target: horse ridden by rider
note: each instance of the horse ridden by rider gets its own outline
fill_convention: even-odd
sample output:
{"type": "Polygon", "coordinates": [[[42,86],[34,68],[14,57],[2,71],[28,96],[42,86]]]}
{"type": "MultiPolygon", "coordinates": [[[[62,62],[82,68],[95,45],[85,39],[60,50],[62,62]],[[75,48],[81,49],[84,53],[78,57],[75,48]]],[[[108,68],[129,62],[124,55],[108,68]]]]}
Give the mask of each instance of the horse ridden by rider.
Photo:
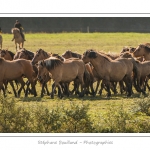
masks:
{"type": "MultiPolygon", "coordinates": [[[[18,28],[20,31],[20,33],[24,41],[26,41],[25,38],[25,37],[22,31],[23,29],[22,25],[21,24],[17,19],[15,25],[14,23],[14,28],[18,28]]],[[[14,37],[13,37],[12,41],[16,38],[14,37]]]]}

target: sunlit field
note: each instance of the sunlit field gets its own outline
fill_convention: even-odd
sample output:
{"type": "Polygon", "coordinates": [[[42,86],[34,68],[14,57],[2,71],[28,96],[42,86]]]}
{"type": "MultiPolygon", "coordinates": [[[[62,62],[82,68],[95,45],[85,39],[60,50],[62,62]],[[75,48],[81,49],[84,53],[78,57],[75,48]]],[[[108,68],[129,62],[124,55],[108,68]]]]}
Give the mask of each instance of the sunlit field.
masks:
{"type": "MultiPolygon", "coordinates": [[[[5,100],[11,103],[11,102],[15,104],[14,108],[11,108],[14,110],[18,108],[26,110],[30,109],[30,113],[35,117],[32,117],[35,127],[38,120],[34,120],[37,112],[41,107],[41,114],[45,115],[43,112],[46,110],[55,110],[58,108],[73,110],[71,106],[75,106],[74,110],[78,110],[77,106],[87,107],[87,114],[92,124],[92,129],[80,130],[72,130],[74,129],[67,130],[67,125],[64,125],[64,130],[55,130],[52,128],[46,130],[44,127],[39,128],[36,130],[32,130],[33,126],[32,125],[27,128],[23,127],[8,130],[4,130],[1,122],[0,127],[0,132],[150,132],[149,114],[150,114],[148,109],[146,114],[146,112],[141,111],[140,107],[149,107],[149,92],[147,89],[147,94],[148,95],[144,96],[133,89],[134,93],[133,93],[132,97],[127,98],[125,94],[120,95],[118,87],[118,94],[114,95],[113,92],[111,98],[106,98],[106,93],[104,89],[101,96],[98,94],[94,97],[86,94],[83,98],[79,98],[78,95],[70,95],[70,97],[64,96],[63,99],[59,99],[56,94],[54,99],[51,99],[49,96],[45,95],[41,99],[40,95],[41,91],[41,85],[37,82],[36,88],[38,95],[37,97],[33,97],[33,95],[29,95],[28,97],[24,97],[24,93],[23,90],[20,98],[15,98],[12,90],[9,84],[8,89],[11,93],[11,94],[7,92],[7,97],[3,99],[3,95],[1,92],[2,106],[5,100]],[[147,103],[143,106],[140,105],[140,101],[144,103],[146,98],[147,103]]],[[[48,52],[57,53],[61,55],[67,50],[71,50],[78,53],[82,54],[88,49],[92,49],[108,53],[119,54],[124,46],[130,46],[135,47],[142,43],[150,42],[150,33],[34,33],[29,33],[25,35],[26,40],[23,47],[35,53],[39,48],[41,48],[48,52]]],[[[2,34],[3,38],[3,49],[7,49],[15,53],[15,44],[11,40],[13,36],[10,34],[2,34]]],[[[51,86],[53,81],[48,83],[49,89],[51,92],[51,86]]],[[[5,118],[2,116],[1,120],[5,118]]],[[[78,123],[80,120],[74,123],[78,123]]],[[[60,114],[61,110],[58,111],[60,114]]],[[[93,84],[96,86],[96,83],[93,84]]],[[[3,108],[1,105],[1,109],[3,108]]],[[[11,110],[7,108],[9,111],[11,110]]]]}

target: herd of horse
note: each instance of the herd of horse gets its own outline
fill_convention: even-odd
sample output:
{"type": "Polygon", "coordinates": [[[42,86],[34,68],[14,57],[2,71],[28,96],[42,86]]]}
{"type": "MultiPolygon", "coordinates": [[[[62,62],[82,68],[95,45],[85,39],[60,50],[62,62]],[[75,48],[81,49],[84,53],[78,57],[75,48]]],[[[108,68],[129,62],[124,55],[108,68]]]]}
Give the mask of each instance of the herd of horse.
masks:
{"type": "Polygon", "coordinates": [[[0,34],[0,67],[1,71],[0,78],[0,91],[3,91],[4,97],[6,94],[8,83],[10,84],[13,90],[15,97],[20,97],[22,90],[23,90],[26,97],[30,93],[37,97],[36,87],[37,81],[42,85],[41,92],[41,98],[46,94],[53,98],[56,92],[61,99],[65,95],[69,96],[75,93],[82,97],[86,94],[96,96],[97,93],[102,94],[103,89],[105,89],[107,93],[107,97],[110,97],[112,91],[114,94],[118,94],[117,87],[118,83],[119,85],[121,95],[125,92],[127,96],[131,96],[133,93],[133,86],[136,91],[141,93],[146,94],[146,89],[150,90],[148,83],[150,76],[150,43],[139,44],[136,48],[132,47],[124,47],[121,52],[115,55],[97,51],[92,49],[88,50],[81,54],[68,50],[61,55],[55,54],[50,53],[40,49],[35,52],[33,52],[24,48],[24,41],[18,28],[12,28],[11,31],[14,36],[16,48],[16,54],[10,51],[2,48],[2,37],[0,34]],[[50,93],[47,83],[53,79],[52,89],[50,93]],[[70,84],[74,85],[71,91],[70,89],[70,84]],[[94,82],[97,82],[96,87],[94,87],[94,82]],[[101,84],[100,91],[97,90],[101,84]],[[13,85],[16,84],[16,87],[13,85]]]}
{"type": "Polygon", "coordinates": [[[0,91],[1,89],[6,97],[6,94],[8,83],[10,84],[13,90],[15,97],[19,97],[23,89],[26,98],[29,93],[37,97],[36,85],[39,81],[42,86],[41,89],[41,98],[46,94],[53,98],[56,93],[60,99],[65,95],[68,96],[74,94],[79,95],[79,97],[83,97],[85,94],[88,95],[96,96],[97,93],[102,94],[102,90],[105,89],[107,93],[107,97],[110,97],[112,92],[116,95],[118,93],[117,88],[118,83],[119,85],[121,95],[125,92],[127,96],[131,96],[133,93],[133,88],[140,93],[146,94],[146,89],[150,90],[148,83],[150,76],[150,46],[149,42],[144,44],[141,44],[135,48],[131,47],[127,47],[123,48],[121,52],[115,55],[97,51],[92,49],[87,50],[82,54],[81,54],[68,50],[61,55],[49,53],[42,49],[39,49],[35,52],[22,48],[15,53],[5,49],[0,49],[0,67],[1,71],[0,76],[0,91]],[[51,80],[53,80],[51,91],[50,91],[47,83],[51,80]],[[70,85],[74,86],[71,91],[70,85]],[[97,82],[96,87],[94,85],[95,82],[97,82]],[[98,90],[100,85],[101,85],[99,92],[98,90]]]}

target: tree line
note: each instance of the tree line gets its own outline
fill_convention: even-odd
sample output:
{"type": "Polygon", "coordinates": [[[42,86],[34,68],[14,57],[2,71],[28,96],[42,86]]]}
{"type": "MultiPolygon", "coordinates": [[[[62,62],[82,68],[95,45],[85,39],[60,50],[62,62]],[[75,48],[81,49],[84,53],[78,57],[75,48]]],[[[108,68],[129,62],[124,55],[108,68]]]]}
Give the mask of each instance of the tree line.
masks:
{"type": "Polygon", "coordinates": [[[0,26],[2,29],[3,33],[11,33],[11,28],[13,27],[16,20],[19,20],[22,25],[23,25],[25,33],[26,32],[46,32],[50,33],[61,32],[150,32],[150,17],[0,17],[0,26]]]}

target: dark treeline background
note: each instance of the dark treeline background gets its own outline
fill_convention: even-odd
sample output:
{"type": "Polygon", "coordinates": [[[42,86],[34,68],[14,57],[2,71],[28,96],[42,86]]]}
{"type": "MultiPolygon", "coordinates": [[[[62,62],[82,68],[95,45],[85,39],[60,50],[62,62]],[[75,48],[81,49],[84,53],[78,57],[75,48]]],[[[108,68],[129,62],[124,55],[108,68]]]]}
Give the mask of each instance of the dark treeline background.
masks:
{"type": "Polygon", "coordinates": [[[3,33],[11,33],[11,28],[13,27],[16,20],[19,20],[21,24],[22,24],[24,28],[24,32],[49,32],[47,33],[56,32],[150,32],[150,17],[0,17],[0,26],[2,29],[3,33]]]}

